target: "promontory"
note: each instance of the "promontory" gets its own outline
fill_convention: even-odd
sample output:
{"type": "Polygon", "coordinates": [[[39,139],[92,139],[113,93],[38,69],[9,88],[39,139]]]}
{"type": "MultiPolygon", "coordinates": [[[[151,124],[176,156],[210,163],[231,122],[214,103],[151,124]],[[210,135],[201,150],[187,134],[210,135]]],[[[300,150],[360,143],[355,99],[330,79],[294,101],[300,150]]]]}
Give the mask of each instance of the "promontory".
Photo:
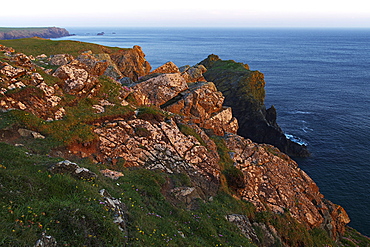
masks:
{"type": "Polygon", "coordinates": [[[46,38],[57,38],[61,37],[70,36],[70,34],[66,29],[57,27],[32,27],[20,28],[0,27],[0,40],[16,39],[25,38],[35,37],[46,38]]]}

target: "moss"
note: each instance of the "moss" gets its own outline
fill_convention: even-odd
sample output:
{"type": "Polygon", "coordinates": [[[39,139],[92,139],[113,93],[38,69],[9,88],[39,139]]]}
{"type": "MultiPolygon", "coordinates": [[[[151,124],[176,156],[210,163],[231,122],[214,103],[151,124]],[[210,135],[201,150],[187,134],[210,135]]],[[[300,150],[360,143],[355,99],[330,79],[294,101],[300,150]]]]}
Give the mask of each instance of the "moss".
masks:
{"type": "Polygon", "coordinates": [[[229,187],[230,187],[234,190],[238,189],[246,187],[245,186],[244,175],[241,170],[240,170],[234,166],[230,166],[222,171],[225,177],[229,187]]]}
{"type": "Polygon", "coordinates": [[[158,108],[157,108],[154,106],[143,106],[145,107],[140,107],[138,110],[137,117],[144,120],[151,122],[162,122],[165,120],[166,116],[164,112],[158,108]]]}
{"type": "Polygon", "coordinates": [[[188,125],[179,123],[177,125],[179,129],[184,135],[189,136],[189,135],[194,137],[198,140],[201,145],[207,147],[207,145],[200,135],[192,128],[188,125]]]}

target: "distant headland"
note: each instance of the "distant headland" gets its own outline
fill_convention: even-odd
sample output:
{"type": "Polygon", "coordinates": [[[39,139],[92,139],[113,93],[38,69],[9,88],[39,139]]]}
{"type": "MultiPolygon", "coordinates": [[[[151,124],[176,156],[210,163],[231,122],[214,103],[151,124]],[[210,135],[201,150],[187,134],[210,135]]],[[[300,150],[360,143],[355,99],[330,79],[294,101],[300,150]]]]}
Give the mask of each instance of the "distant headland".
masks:
{"type": "Polygon", "coordinates": [[[67,29],[56,27],[34,27],[18,28],[14,28],[0,27],[0,40],[16,39],[23,38],[37,37],[44,38],[56,38],[68,36],[72,35],[66,30],[67,29]]]}

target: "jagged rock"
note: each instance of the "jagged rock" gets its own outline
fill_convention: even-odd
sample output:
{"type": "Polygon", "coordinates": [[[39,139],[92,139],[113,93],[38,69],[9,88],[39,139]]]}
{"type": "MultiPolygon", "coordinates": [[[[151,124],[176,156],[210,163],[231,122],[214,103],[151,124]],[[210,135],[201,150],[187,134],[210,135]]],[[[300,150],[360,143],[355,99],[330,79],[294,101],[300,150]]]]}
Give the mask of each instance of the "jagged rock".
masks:
{"type": "Polygon", "coordinates": [[[232,115],[231,108],[223,107],[223,103],[224,97],[216,88],[212,82],[204,82],[200,83],[189,84],[189,90],[183,92],[177,97],[163,105],[162,106],[165,110],[187,116],[193,122],[198,123],[200,127],[213,130],[215,134],[222,135],[226,132],[236,133],[238,126],[237,120],[232,115]]]}
{"type": "Polygon", "coordinates": [[[163,74],[176,73],[180,73],[179,68],[172,62],[170,61],[152,71],[151,74],[159,73],[163,74]]]}
{"type": "Polygon", "coordinates": [[[256,233],[253,227],[251,222],[250,222],[248,217],[245,215],[232,214],[230,215],[226,215],[225,218],[230,222],[236,225],[246,237],[259,246],[261,246],[260,242],[256,233]]]}
{"type": "Polygon", "coordinates": [[[0,50],[1,52],[12,53],[16,51],[14,49],[10,47],[6,47],[6,46],[0,44],[0,50]]]}
{"type": "Polygon", "coordinates": [[[145,55],[142,51],[140,46],[135,46],[131,49],[123,49],[109,55],[112,60],[117,66],[117,67],[124,77],[130,77],[133,81],[137,81],[140,77],[149,74],[151,67],[149,63],[145,59],[145,55]]]}
{"type": "Polygon", "coordinates": [[[64,88],[66,92],[73,94],[77,94],[86,93],[94,86],[96,82],[96,78],[90,76],[88,72],[84,67],[84,65],[81,65],[76,59],[69,64],[60,66],[52,75],[55,76],[65,81],[65,85],[64,88]]]}
{"type": "Polygon", "coordinates": [[[75,163],[72,162],[68,160],[64,160],[50,167],[50,171],[55,174],[56,173],[60,173],[64,174],[66,173],[72,175],[72,176],[80,179],[89,180],[95,179],[97,176],[96,174],[85,168],[79,166],[75,163]]]}
{"type": "Polygon", "coordinates": [[[105,176],[110,178],[114,180],[116,180],[121,177],[125,175],[121,172],[114,171],[109,169],[103,169],[105,170],[101,170],[100,173],[101,173],[105,176]]]}
{"type": "Polygon", "coordinates": [[[188,85],[178,72],[174,74],[161,74],[147,80],[138,83],[130,88],[135,92],[132,94],[135,99],[138,105],[154,105],[159,107],[175,97],[180,93],[188,88],[188,85]]]}
{"type": "Polygon", "coordinates": [[[188,83],[203,81],[207,81],[206,80],[203,75],[207,70],[206,67],[200,64],[191,67],[189,66],[185,66],[181,67],[181,71],[182,75],[188,83]]]}
{"type": "Polygon", "coordinates": [[[26,74],[26,70],[22,68],[16,68],[5,62],[0,62],[0,74],[5,76],[9,78],[17,78],[26,74]]]}
{"type": "Polygon", "coordinates": [[[127,219],[126,212],[127,210],[125,204],[123,203],[118,199],[114,198],[104,189],[103,189],[99,191],[100,195],[104,198],[104,204],[107,208],[113,212],[113,222],[118,225],[119,229],[126,234],[127,234],[127,219]]]}
{"type": "Polygon", "coordinates": [[[206,147],[202,146],[196,138],[192,136],[187,136],[180,132],[176,124],[172,121],[169,123],[163,122],[153,123],[140,119],[125,121],[120,121],[114,126],[102,126],[94,131],[99,137],[100,142],[99,147],[102,156],[100,161],[105,162],[109,160],[114,164],[120,159],[125,160],[125,167],[143,167],[149,169],[159,169],[168,173],[185,173],[194,179],[195,183],[200,187],[204,194],[211,194],[216,192],[219,181],[220,169],[218,162],[219,158],[217,152],[213,151],[209,151],[206,147]]]}
{"type": "Polygon", "coordinates": [[[36,58],[36,59],[43,60],[41,59],[46,59],[47,57],[47,55],[43,54],[39,54],[41,55],[37,55],[36,58]]]}
{"type": "Polygon", "coordinates": [[[42,233],[41,238],[38,240],[36,242],[34,246],[35,247],[53,247],[57,246],[57,242],[55,238],[51,236],[45,234],[47,233],[43,232],[42,233]]]}
{"type": "Polygon", "coordinates": [[[27,68],[32,71],[35,71],[35,65],[34,65],[29,57],[22,53],[17,53],[11,56],[11,61],[17,65],[22,67],[27,68]]]}
{"type": "Polygon", "coordinates": [[[45,136],[44,136],[37,132],[26,129],[20,128],[19,130],[18,128],[18,133],[23,137],[33,137],[35,139],[45,139],[45,136]]]}
{"type": "Polygon", "coordinates": [[[264,247],[277,246],[289,247],[290,246],[286,245],[278,235],[278,234],[275,228],[271,225],[267,225],[263,223],[260,223],[254,222],[253,225],[254,228],[259,230],[262,236],[261,235],[261,240],[258,246],[264,247]]]}
{"type": "Polygon", "coordinates": [[[99,57],[88,54],[84,53],[86,54],[82,54],[77,57],[76,60],[85,65],[85,69],[89,72],[90,75],[98,76],[103,75],[106,71],[109,65],[107,61],[108,58],[109,60],[109,56],[107,53],[105,58],[107,59],[100,59],[98,58],[103,58],[103,55],[102,55],[99,57]]]}
{"type": "Polygon", "coordinates": [[[202,199],[198,192],[198,189],[194,187],[176,187],[170,190],[170,194],[175,197],[176,201],[175,200],[176,203],[181,202],[185,204],[189,209],[197,207],[196,206],[196,200],[198,199],[202,199]]]}
{"type": "Polygon", "coordinates": [[[93,54],[93,55],[97,60],[102,61],[106,61],[108,66],[107,67],[104,72],[104,76],[105,75],[112,78],[116,80],[119,80],[125,76],[119,71],[119,70],[116,64],[114,63],[109,55],[110,54],[93,54]]]}
{"type": "Polygon", "coordinates": [[[203,124],[200,125],[204,128],[214,130],[214,134],[222,136],[226,133],[236,133],[238,129],[238,123],[237,119],[233,117],[232,113],[232,109],[229,107],[224,107],[221,111],[216,113],[208,119],[205,120],[203,124]]]}
{"type": "Polygon", "coordinates": [[[319,189],[312,179],[303,171],[298,167],[297,163],[271,145],[254,143],[249,140],[237,135],[230,134],[225,137],[225,142],[228,148],[233,151],[231,157],[235,163],[235,166],[243,172],[245,181],[245,188],[236,189],[241,198],[251,202],[256,206],[258,210],[262,211],[267,209],[277,213],[283,213],[287,210],[296,219],[310,228],[321,227],[327,230],[334,237],[344,232],[345,224],[349,223],[349,218],[345,211],[341,208],[327,200],[323,199],[324,196],[319,192],[319,189]],[[333,228],[327,229],[328,224],[333,228]]]}
{"type": "Polygon", "coordinates": [[[276,110],[274,113],[274,108],[267,110],[264,104],[265,93],[264,89],[265,83],[263,74],[258,71],[251,71],[247,65],[230,60],[226,61],[222,60],[216,55],[210,55],[207,59],[203,60],[200,64],[204,65],[207,69],[203,76],[209,81],[213,81],[218,89],[222,92],[225,97],[224,105],[232,107],[234,116],[238,119],[239,127],[238,134],[259,143],[266,143],[271,144],[277,147],[282,151],[289,155],[298,156],[308,156],[309,154],[306,146],[293,142],[286,137],[276,122],[276,110]]]}
{"type": "Polygon", "coordinates": [[[50,56],[49,61],[50,65],[54,65],[58,66],[65,65],[74,60],[73,56],[69,54],[58,54],[50,56]]]}

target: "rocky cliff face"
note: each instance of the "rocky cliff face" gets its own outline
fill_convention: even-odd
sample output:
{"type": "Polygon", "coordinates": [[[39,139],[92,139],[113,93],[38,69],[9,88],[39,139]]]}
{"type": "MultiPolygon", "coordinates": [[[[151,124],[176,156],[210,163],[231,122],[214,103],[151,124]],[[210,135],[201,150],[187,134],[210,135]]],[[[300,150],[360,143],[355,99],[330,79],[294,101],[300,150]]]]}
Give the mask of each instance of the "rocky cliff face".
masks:
{"type": "Polygon", "coordinates": [[[57,38],[61,37],[70,36],[69,32],[65,29],[63,28],[53,27],[49,27],[47,28],[5,28],[0,29],[0,40],[14,39],[27,38],[33,37],[48,38],[57,38]]]}
{"type": "MultiPolygon", "coordinates": [[[[268,211],[277,215],[288,214],[308,229],[319,228],[323,229],[334,239],[342,236],[349,219],[344,209],[325,199],[312,179],[298,167],[296,163],[278,149],[270,145],[257,143],[236,134],[241,132],[238,126],[249,134],[270,133],[263,128],[279,129],[275,122],[273,109],[264,110],[264,82],[262,73],[246,70],[245,64],[232,73],[219,65],[220,61],[213,56],[202,62],[203,66],[188,67],[180,70],[172,64],[168,64],[158,69],[153,74],[149,73],[150,65],[145,61],[143,53],[139,47],[111,54],[100,54],[84,53],[76,58],[66,55],[55,55],[48,60],[59,68],[48,72],[57,80],[52,84],[44,72],[37,73],[40,68],[34,64],[32,59],[9,48],[0,46],[0,51],[7,55],[1,56],[0,71],[0,108],[3,112],[18,109],[52,122],[57,120],[61,122],[70,117],[71,103],[63,100],[64,96],[86,99],[91,102],[86,111],[94,113],[86,119],[79,119],[93,132],[94,140],[76,142],[68,146],[67,154],[72,153],[81,157],[88,157],[96,163],[160,171],[170,174],[185,174],[190,180],[188,186],[179,186],[170,182],[162,189],[162,193],[173,202],[185,203],[189,210],[195,209],[199,200],[209,202],[220,191],[222,186],[227,186],[234,191],[234,197],[251,202],[259,212],[268,211]],[[108,80],[112,88],[120,88],[116,99],[109,98],[106,92],[101,94],[97,92],[102,87],[101,76],[112,71],[118,76],[108,80]],[[108,110],[118,105],[127,106],[130,112],[123,114],[114,113],[106,116],[108,110]],[[122,75],[129,78],[122,87],[117,81],[122,75]],[[239,121],[233,117],[234,112],[239,113],[239,121]],[[225,105],[234,105],[235,109],[225,105]],[[235,105],[236,98],[239,105],[235,105]]],[[[246,215],[224,215],[227,220],[236,224],[249,239],[260,246],[270,246],[279,241],[289,241],[282,238],[272,225],[249,221],[246,215]],[[256,229],[260,229],[271,240],[269,245],[257,237],[256,229]]],[[[291,150],[283,146],[283,151],[291,150]]]]}
{"type": "Polygon", "coordinates": [[[217,88],[222,92],[225,97],[225,105],[232,107],[235,116],[238,120],[239,124],[238,134],[259,143],[267,143],[275,146],[289,155],[304,157],[310,155],[306,146],[300,145],[288,139],[276,122],[276,111],[274,107],[267,109],[264,104],[265,93],[264,89],[265,83],[263,74],[258,71],[251,71],[247,65],[230,61],[224,61],[215,55],[211,55],[200,63],[208,69],[204,76],[209,81],[214,82],[217,88]]]}

